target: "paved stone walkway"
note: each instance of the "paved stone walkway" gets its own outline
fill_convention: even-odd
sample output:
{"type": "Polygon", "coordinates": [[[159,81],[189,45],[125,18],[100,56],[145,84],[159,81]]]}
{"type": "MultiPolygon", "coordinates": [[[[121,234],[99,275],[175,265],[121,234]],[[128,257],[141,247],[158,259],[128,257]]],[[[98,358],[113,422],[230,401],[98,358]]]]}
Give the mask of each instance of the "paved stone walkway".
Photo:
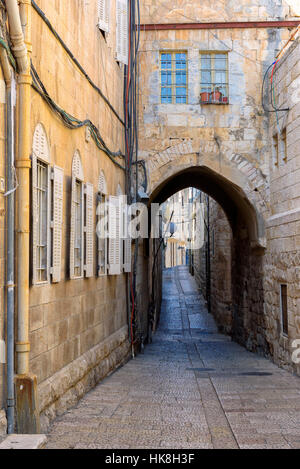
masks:
{"type": "Polygon", "coordinates": [[[48,436],[48,448],[194,448],[300,448],[300,379],[279,368],[264,358],[248,352],[225,336],[218,334],[213,319],[207,312],[203,301],[185,266],[164,271],[164,288],[162,314],[159,330],[154,337],[153,343],[145,348],[145,353],[140,355],[106,379],[82,399],[77,406],[55,421],[48,436]]]}

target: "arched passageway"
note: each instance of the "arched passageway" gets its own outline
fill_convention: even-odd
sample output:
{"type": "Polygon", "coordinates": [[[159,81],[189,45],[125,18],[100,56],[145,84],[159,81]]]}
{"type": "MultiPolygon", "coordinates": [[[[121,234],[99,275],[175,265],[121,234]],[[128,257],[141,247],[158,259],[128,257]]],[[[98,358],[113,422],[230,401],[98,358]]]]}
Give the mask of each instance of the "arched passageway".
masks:
{"type": "MultiPolygon", "coordinates": [[[[232,309],[231,334],[234,340],[245,346],[250,350],[267,354],[268,346],[265,335],[263,272],[264,241],[265,235],[263,218],[240,185],[218,173],[206,166],[192,166],[177,170],[161,172],[159,181],[153,184],[150,199],[150,204],[155,203],[162,204],[176,192],[189,187],[194,187],[209,195],[221,206],[229,222],[232,232],[231,262],[232,296],[232,309]],[[164,178],[164,174],[169,175],[164,178]]],[[[150,256],[150,270],[152,270],[152,264],[153,256],[150,256]]]]}

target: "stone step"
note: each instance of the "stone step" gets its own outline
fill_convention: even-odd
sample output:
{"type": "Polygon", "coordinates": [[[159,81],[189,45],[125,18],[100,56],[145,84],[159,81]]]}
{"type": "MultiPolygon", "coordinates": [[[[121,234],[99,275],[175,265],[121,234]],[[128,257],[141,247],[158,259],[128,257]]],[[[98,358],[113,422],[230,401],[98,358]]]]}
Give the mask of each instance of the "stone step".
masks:
{"type": "Polygon", "coordinates": [[[6,437],[5,440],[0,443],[0,450],[3,449],[42,449],[46,446],[47,438],[45,434],[11,434],[6,437]]]}

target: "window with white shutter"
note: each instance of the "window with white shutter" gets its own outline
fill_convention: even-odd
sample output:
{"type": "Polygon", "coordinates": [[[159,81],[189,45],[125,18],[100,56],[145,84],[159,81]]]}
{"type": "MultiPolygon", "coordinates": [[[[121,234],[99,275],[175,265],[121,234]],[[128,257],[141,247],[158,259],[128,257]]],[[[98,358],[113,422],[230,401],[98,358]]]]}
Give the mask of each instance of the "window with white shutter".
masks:
{"type": "Polygon", "coordinates": [[[85,264],[84,268],[86,277],[93,277],[93,269],[94,263],[93,264],[94,251],[93,246],[94,224],[94,218],[93,214],[94,204],[94,194],[93,185],[89,183],[85,183],[85,224],[84,228],[85,234],[84,232],[85,238],[85,264]]]}
{"type": "Polygon", "coordinates": [[[110,0],[97,0],[97,4],[98,24],[99,29],[107,33],[109,32],[109,16],[110,0]]]}
{"type": "Polygon", "coordinates": [[[128,22],[129,24],[128,17],[128,5],[127,0],[116,0],[116,60],[126,65],[128,64],[128,22]]]}
{"type": "Polygon", "coordinates": [[[83,277],[84,269],[84,238],[83,234],[84,226],[84,193],[83,172],[80,155],[78,151],[76,151],[73,158],[72,167],[72,178],[71,201],[71,215],[70,238],[70,279],[83,277]]]}
{"type": "Polygon", "coordinates": [[[50,179],[50,151],[46,134],[43,126],[39,123],[36,127],[33,138],[32,159],[32,283],[35,284],[49,282],[50,276],[50,210],[51,206],[50,179]]]}
{"type": "Polygon", "coordinates": [[[61,281],[61,269],[62,247],[62,235],[63,213],[63,181],[64,173],[62,169],[54,165],[52,172],[52,178],[53,182],[52,186],[53,190],[52,215],[52,221],[51,225],[52,231],[52,266],[51,270],[52,278],[52,282],[56,283],[61,281]]]}
{"type": "Polygon", "coordinates": [[[121,225],[120,223],[121,219],[121,215],[120,198],[115,196],[110,196],[109,199],[108,215],[109,233],[109,246],[108,250],[109,270],[109,275],[119,275],[121,272],[120,241],[120,235],[121,225]]]}
{"type": "Polygon", "coordinates": [[[107,235],[108,227],[108,207],[106,202],[107,192],[107,186],[105,176],[102,170],[99,176],[98,188],[97,211],[97,254],[98,276],[102,276],[107,274],[108,264],[108,239],[107,235]]]}

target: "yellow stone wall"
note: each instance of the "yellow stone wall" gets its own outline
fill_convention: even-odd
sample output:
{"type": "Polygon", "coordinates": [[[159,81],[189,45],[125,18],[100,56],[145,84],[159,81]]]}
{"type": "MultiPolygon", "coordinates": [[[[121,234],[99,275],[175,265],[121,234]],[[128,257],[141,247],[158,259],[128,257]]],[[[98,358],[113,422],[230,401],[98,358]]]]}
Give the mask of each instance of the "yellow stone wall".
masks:
{"type": "Polygon", "coordinates": [[[179,22],[184,23],[214,21],[260,21],[269,20],[271,16],[284,19],[288,16],[297,16],[292,0],[283,0],[275,2],[270,2],[267,0],[260,0],[256,2],[249,0],[242,0],[238,1],[232,0],[220,0],[212,2],[211,0],[204,0],[200,2],[196,2],[192,0],[176,0],[172,1],[168,0],[144,0],[141,4],[142,23],[171,23],[179,22]]]}
{"type": "MultiPolygon", "coordinates": [[[[249,282],[259,278],[256,288],[262,296],[247,302],[258,322],[261,331],[266,330],[266,338],[272,354],[277,363],[300,371],[291,361],[291,343],[299,334],[299,295],[298,248],[299,228],[296,213],[286,215],[282,222],[276,218],[278,214],[299,209],[299,197],[297,177],[299,127],[297,123],[299,112],[297,104],[291,111],[287,122],[289,161],[280,168],[272,168],[272,135],[276,128],[276,121],[270,126],[270,115],[263,110],[261,95],[264,72],[290,37],[291,30],[286,28],[247,28],[195,30],[190,29],[142,31],[140,53],[141,72],[140,87],[140,157],[146,160],[149,177],[149,192],[155,198],[166,181],[170,181],[178,173],[191,167],[204,167],[216,174],[211,185],[219,183],[218,176],[226,178],[233,187],[239,187],[256,210],[261,224],[267,226],[262,244],[266,247],[265,256],[259,256],[249,264],[249,282]],[[228,51],[229,77],[229,105],[200,104],[200,51],[228,51]],[[160,104],[160,51],[186,51],[188,66],[188,104],[160,104]],[[278,282],[288,283],[290,292],[289,305],[290,339],[280,336],[279,297],[278,282]],[[266,304],[266,315],[261,315],[264,291],[266,304]],[[254,271],[256,266],[260,275],[254,271]],[[269,217],[272,225],[269,229],[269,217]]],[[[211,2],[156,1],[144,0],[141,23],[175,23],[221,21],[291,20],[297,17],[288,1],[270,2],[263,0],[254,3],[248,0],[211,2]]],[[[277,98],[281,105],[286,105],[286,95],[296,92],[295,81],[299,74],[299,53],[295,49],[279,73],[279,91],[282,87],[282,96],[277,98]]],[[[234,278],[238,290],[243,291],[245,279],[234,278]]],[[[260,331],[256,337],[259,346],[264,340],[260,331]]],[[[247,256],[250,252],[241,248],[241,256],[247,256]]],[[[241,242],[245,233],[241,230],[238,236],[241,242]]],[[[253,347],[251,336],[246,346],[253,347]]],[[[245,319],[244,325],[248,326],[251,317],[245,319]]]]}
{"type": "MultiPolygon", "coordinates": [[[[69,280],[69,275],[71,171],[72,160],[75,150],[80,150],[85,181],[94,185],[94,220],[95,224],[94,247],[96,261],[96,195],[100,170],[104,171],[107,182],[108,194],[115,195],[119,183],[124,191],[124,172],[115,166],[106,155],[97,148],[93,140],[87,141],[85,127],[71,131],[61,122],[37,93],[32,88],[31,99],[31,134],[40,121],[46,130],[51,152],[51,166],[55,164],[64,169],[63,231],[62,238],[62,280],[59,284],[38,285],[30,288],[30,370],[36,374],[40,385],[64,367],[126,326],[127,322],[126,299],[126,275],[96,277],[96,266],[94,261],[94,277],[87,279],[69,280]]],[[[81,120],[89,119],[98,127],[103,138],[110,149],[123,151],[124,131],[123,126],[71,60],[37,13],[32,10],[32,61],[49,94],[60,107],[81,120]]],[[[111,29],[105,39],[97,25],[97,1],[64,2],[40,0],[39,5],[64,41],[91,78],[104,93],[118,113],[123,118],[123,67],[115,61],[115,1],[111,1],[111,29]]],[[[51,397],[42,395],[41,411],[51,403],[51,397]]],[[[109,345],[105,348],[104,357],[109,353],[109,345]]],[[[46,393],[54,392],[47,386],[46,393]]],[[[90,365],[86,362],[87,372],[90,365]]]]}

